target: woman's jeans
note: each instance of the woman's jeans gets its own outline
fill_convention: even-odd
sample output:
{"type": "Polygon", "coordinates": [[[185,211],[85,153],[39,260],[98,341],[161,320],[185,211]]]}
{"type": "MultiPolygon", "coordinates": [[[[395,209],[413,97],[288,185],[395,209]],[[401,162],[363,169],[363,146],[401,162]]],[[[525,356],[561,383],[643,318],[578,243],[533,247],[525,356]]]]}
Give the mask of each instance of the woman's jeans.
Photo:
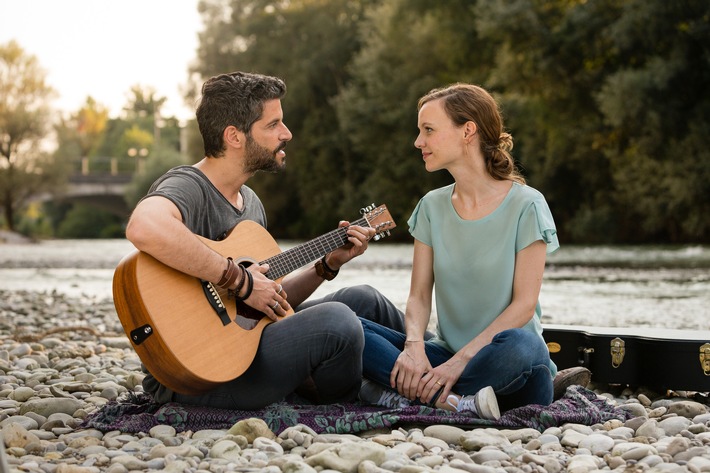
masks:
{"type": "MultiPolygon", "coordinates": [[[[549,352],[543,340],[535,334],[523,329],[509,329],[497,334],[490,344],[486,346],[470,360],[452,391],[461,395],[470,395],[489,385],[496,393],[500,407],[504,410],[528,404],[548,405],[552,402],[553,390],[549,352]]],[[[398,357],[403,349],[405,339],[404,316],[387,298],[369,286],[357,286],[343,289],[327,296],[323,300],[338,301],[350,307],[360,318],[364,329],[365,343],[363,358],[363,376],[386,386],[390,386],[390,374],[398,357]]],[[[427,333],[424,349],[430,362],[435,367],[449,360],[454,354],[431,340],[432,334],[427,333]]]]}

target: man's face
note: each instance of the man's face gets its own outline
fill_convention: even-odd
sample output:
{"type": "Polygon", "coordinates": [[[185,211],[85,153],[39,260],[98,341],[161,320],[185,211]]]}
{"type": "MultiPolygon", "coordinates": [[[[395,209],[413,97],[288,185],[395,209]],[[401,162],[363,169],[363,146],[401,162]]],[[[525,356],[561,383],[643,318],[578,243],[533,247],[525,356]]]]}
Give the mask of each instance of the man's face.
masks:
{"type": "Polygon", "coordinates": [[[286,164],[286,154],[284,150],[288,142],[292,139],[292,134],[283,122],[283,113],[280,100],[276,99],[265,102],[262,117],[253,124],[250,133],[246,136],[245,155],[245,172],[252,173],[259,171],[276,172],[285,168],[286,164]]]}

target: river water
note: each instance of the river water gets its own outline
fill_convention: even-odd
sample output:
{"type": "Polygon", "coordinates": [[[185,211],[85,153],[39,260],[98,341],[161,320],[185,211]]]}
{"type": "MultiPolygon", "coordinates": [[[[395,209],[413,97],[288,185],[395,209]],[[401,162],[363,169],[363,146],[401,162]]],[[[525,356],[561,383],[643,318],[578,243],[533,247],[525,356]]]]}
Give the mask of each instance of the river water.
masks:
{"type": "MultiPolygon", "coordinates": [[[[710,330],[710,246],[665,247],[563,246],[556,254],[549,256],[540,298],[543,310],[543,323],[603,327],[645,327],[696,330],[710,330]]],[[[0,244],[0,290],[57,291],[72,296],[97,299],[111,298],[113,271],[121,258],[134,249],[127,240],[51,240],[33,244],[0,244]]],[[[352,261],[336,279],[323,285],[313,296],[316,297],[344,286],[367,283],[379,289],[400,307],[404,309],[409,288],[412,251],[412,245],[381,242],[371,245],[366,254],[352,261]]],[[[280,242],[282,251],[292,246],[294,242],[280,242]]]]}

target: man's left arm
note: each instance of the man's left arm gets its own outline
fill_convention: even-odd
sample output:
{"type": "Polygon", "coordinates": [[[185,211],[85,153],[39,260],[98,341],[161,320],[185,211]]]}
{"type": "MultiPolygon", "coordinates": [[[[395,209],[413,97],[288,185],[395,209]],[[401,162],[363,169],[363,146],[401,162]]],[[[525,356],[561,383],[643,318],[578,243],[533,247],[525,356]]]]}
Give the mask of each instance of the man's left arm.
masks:
{"type": "Polygon", "coordinates": [[[347,228],[348,243],[325,256],[325,267],[320,268],[320,276],[315,264],[283,280],[283,286],[288,296],[287,300],[291,306],[295,308],[307,299],[328,277],[332,279],[333,273],[337,274],[341,267],[354,258],[363,254],[367,249],[369,240],[375,235],[375,229],[371,227],[364,227],[350,224],[346,221],[341,221],[339,226],[347,228]]]}

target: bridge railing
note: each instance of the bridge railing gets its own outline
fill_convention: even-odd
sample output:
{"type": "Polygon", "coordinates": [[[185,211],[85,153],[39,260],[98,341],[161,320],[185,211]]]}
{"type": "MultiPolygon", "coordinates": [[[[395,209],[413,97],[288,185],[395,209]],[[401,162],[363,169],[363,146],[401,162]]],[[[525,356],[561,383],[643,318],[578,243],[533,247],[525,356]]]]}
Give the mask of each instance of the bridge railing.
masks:
{"type": "Polygon", "coordinates": [[[74,174],[78,174],[86,176],[91,175],[109,175],[113,176],[126,175],[131,175],[143,172],[145,165],[145,157],[132,158],[128,157],[83,157],[75,164],[74,174]]]}

